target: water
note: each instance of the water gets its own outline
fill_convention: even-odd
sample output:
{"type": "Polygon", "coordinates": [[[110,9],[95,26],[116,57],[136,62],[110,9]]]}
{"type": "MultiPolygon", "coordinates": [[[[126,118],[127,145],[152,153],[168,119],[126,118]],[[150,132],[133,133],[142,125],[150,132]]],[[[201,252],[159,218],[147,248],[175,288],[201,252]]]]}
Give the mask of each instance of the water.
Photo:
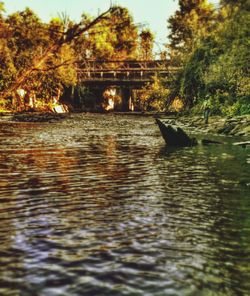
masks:
{"type": "Polygon", "coordinates": [[[152,118],[130,116],[73,114],[63,122],[47,123],[0,123],[0,295],[151,295],[250,295],[250,186],[249,169],[250,161],[249,150],[231,145],[232,139],[222,139],[226,144],[167,150],[152,118]]]}

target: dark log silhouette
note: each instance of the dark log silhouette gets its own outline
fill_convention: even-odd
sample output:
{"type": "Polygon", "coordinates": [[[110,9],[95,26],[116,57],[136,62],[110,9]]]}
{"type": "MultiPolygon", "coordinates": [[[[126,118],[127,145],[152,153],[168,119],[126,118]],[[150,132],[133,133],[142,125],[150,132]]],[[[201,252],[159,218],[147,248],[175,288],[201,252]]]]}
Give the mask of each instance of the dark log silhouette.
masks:
{"type": "Polygon", "coordinates": [[[177,127],[172,127],[174,126],[164,124],[162,121],[156,118],[156,122],[158,125],[162,135],[167,145],[172,146],[181,147],[190,146],[194,146],[198,144],[197,140],[194,138],[190,138],[181,128],[177,127]]]}
{"type": "MultiPolygon", "coordinates": [[[[191,138],[179,127],[175,127],[171,125],[167,124],[166,124],[159,119],[156,118],[156,122],[159,127],[162,136],[168,146],[181,147],[189,147],[194,146],[198,144],[198,142],[196,138],[191,138]]],[[[200,143],[200,144],[204,145],[215,144],[221,144],[223,143],[214,140],[204,139],[202,139],[200,143]]]]}

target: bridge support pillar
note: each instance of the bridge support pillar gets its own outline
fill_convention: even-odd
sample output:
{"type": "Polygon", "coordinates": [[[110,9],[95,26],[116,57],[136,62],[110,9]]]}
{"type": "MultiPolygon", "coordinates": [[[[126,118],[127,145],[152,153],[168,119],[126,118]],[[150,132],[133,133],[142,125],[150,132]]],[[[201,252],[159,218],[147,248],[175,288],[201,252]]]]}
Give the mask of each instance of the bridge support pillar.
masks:
{"type": "Polygon", "coordinates": [[[129,103],[131,99],[132,94],[132,90],[131,87],[122,87],[121,91],[122,103],[122,111],[129,111],[129,103]]]}

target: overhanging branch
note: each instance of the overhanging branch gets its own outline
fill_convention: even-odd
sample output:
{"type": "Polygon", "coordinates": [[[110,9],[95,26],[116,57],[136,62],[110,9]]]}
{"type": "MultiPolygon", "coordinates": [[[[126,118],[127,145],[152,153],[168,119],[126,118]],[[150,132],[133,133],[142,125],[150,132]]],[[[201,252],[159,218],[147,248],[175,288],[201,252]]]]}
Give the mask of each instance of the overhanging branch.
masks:
{"type": "MultiPolygon", "coordinates": [[[[23,84],[30,76],[34,71],[38,71],[41,67],[47,60],[50,56],[50,55],[55,53],[65,44],[70,43],[77,38],[94,26],[108,15],[112,8],[110,7],[109,9],[101,14],[88,24],[81,29],[81,23],[77,24],[72,28],[68,29],[65,33],[65,36],[60,37],[60,40],[51,45],[43,54],[39,56],[34,58],[31,66],[20,73],[21,74],[16,76],[19,78],[12,82],[11,86],[7,90],[0,93],[0,97],[4,99],[9,96],[23,84]]],[[[56,68],[60,67],[58,64],[56,68]]]]}

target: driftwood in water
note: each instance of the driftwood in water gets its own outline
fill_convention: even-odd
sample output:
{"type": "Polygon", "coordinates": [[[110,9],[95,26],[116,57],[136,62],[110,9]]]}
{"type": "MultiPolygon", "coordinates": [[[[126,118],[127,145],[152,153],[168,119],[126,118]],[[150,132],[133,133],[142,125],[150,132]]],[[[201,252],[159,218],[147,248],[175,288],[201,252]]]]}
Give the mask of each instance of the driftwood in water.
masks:
{"type": "Polygon", "coordinates": [[[194,138],[190,138],[181,128],[177,127],[176,128],[170,125],[167,125],[165,124],[160,120],[156,118],[156,122],[158,125],[162,135],[167,145],[171,146],[182,147],[189,146],[193,146],[197,145],[197,140],[194,138]]]}
{"type": "MultiPolygon", "coordinates": [[[[156,122],[158,125],[162,135],[165,141],[168,146],[183,147],[189,146],[194,146],[198,144],[198,142],[196,138],[190,138],[181,128],[177,127],[173,127],[172,125],[168,125],[156,118],[156,122]]],[[[221,144],[223,143],[217,141],[206,139],[202,139],[200,143],[204,145],[213,144],[221,144]]]]}
{"type": "Polygon", "coordinates": [[[232,145],[238,146],[241,146],[242,148],[246,148],[250,147],[250,141],[245,141],[241,142],[237,142],[232,145]]]}
{"type": "Polygon", "coordinates": [[[221,142],[213,140],[203,139],[201,140],[201,144],[205,145],[214,144],[224,144],[221,142]]]}

